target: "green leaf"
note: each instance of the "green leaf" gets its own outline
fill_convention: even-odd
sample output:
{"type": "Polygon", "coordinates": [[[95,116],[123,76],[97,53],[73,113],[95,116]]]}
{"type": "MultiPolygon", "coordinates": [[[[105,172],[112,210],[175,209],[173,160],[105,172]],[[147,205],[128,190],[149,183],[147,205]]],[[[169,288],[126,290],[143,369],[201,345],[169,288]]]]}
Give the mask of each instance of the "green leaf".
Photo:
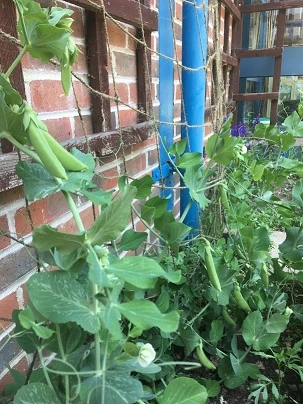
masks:
{"type": "Polygon", "coordinates": [[[36,309],[47,319],[56,323],[63,324],[69,322],[75,322],[85,330],[91,333],[95,333],[99,330],[100,326],[99,320],[97,314],[93,312],[89,304],[89,300],[81,284],[74,279],[68,272],[62,271],[53,271],[55,272],[41,273],[34,274],[27,282],[27,289],[31,300],[36,309]]]}
{"type": "Polygon", "coordinates": [[[172,282],[176,281],[176,282],[180,281],[181,275],[179,271],[172,272],[174,274],[172,277],[170,272],[164,271],[162,267],[154,260],[150,258],[139,256],[134,256],[130,257],[126,257],[120,260],[118,260],[106,266],[106,270],[114,274],[119,278],[127,282],[136,287],[144,289],[148,289],[154,287],[159,276],[167,279],[168,281],[172,282]],[[173,278],[175,274],[176,278],[173,278]]]}
{"type": "Polygon", "coordinates": [[[154,216],[152,216],[156,219],[162,216],[165,212],[167,208],[168,203],[168,199],[158,197],[158,195],[147,200],[144,205],[141,205],[141,210],[145,205],[145,207],[154,208],[155,210],[154,216]]]}
{"type": "Polygon", "coordinates": [[[232,161],[234,157],[234,153],[236,145],[241,143],[243,141],[240,139],[235,137],[231,137],[229,133],[224,134],[218,133],[220,134],[215,134],[210,137],[207,142],[206,147],[206,153],[209,158],[218,163],[224,166],[226,166],[232,161]]]}
{"type": "Polygon", "coordinates": [[[35,318],[33,313],[29,306],[25,309],[20,311],[19,315],[18,316],[21,326],[28,330],[32,328],[32,324],[35,322],[35,318]]]}
{"type": "MultiPolygon", "coordinates": [[[[39,14],[36,12],[34,16],[30,8],[24,9],[23,13],[25,28],[29,42],[28,49],[29,53],[34,57],[46,62],[55,56],[59,61],[62,57],[70,35],[70,30],[59,28],[50,24],[45,13],[41,10],[39,14]]],[[[27,44],[27,42],[23,31],[23,27],[19,19],[18,29],[23,46],[27,44]]]]}
{"type": "Polygon", "coordinates": [[[147,197],[150,196],[153,183],[153,180],[151,176],[147,175],[146,175],[140,179],[133,180],[130,185],[136,187],[137,191],[136,195],[136,199],[142,199],[147,197]]]}
{"type": "Polygon", "coordinates": [[[77,235],[68,233],[60,232],[50,226],[46,225],[42,225],[33,231],[33,242],[38,251],[47,251],[53,248],[57,248],[59,251],[69,253],[76,250],[80,247],[84,247],[85,242],[86,238],[86,234],[82,233],[77,235]]]}
{"type": "Polygon", "coordinates": [[[147,238],[147,233],[145,232],[137,232],[132,229],[129,229],[123,233],[121,240],[119,244],[119,250],[122,251],[133,251],[139,248],[141,244],[145,242],[147,238]]]}
{"type": "Polygon", "coordinates": [[[266,331],[269,333],[282,333],[287,327],[289,320],[290,319],[283,315],[278,313],[274,313],[268,320],[266,323],[266,331]]]}
{"type": "Polygon", "coordinates": [[[18,176],[22,179],[24,188],[24,193],[28,201],[33,201],[36,199],[42,199],[46,196],[56,193],[59,189],[59,185],[55,180],[41,164],[25,162],[26,161],[22,161],[17,163],[16,168],[16,172],[18,176]]]}
{"type": "Polygon", "coordinates": [[[208,398],[208,396],[206,388],[193,379],[185,377],[180,377],[171,381],[165,390],[163,396],[159,397],[158,401],[162,404],[205,404],[208,398]]]}
{"type": "Polygon", "coordinates": [[[207,390],[208,397],[210,398],[218,396],[220,392],[221,388],[220,383],[216,380],[207,379],[205,383],[205,386],[207,390]]]}
{"type": "MultiPolygon", "coordinates": [[[[144,396],[143,386],[142,386],[141,382],[130,376],[117,371],[107,371],[105,379],[105,394],[104,403],[113,404],[119,404],[134,403],[144,396]]],[[[83,402],[91,404],[100,404],[100,399],[102,395],[103,383],[103,376],[96,376],[94,377],[90,377],[81,383],[80,388],[80,397],[83,402]]]]}
{"type": "Polygon", "coordinates": [[[202,209],[208,206],[210,202],[210,200],[206,198],[205,193],[206,184],[209,177],[213,175],[213,172],[209,170],[201,168],[201,165],[197,165],[195,166],[189,167],[186,171],[184,175],[184,182],[186,186],[187,186],[189,190],[190,196],[194,201],[198,202],[202,209]]]}
{"type": "Polygon", "coordinates": [[[17,393],[14,399],[14,404],[61,404],[61,402],[57,396],[54,390],[47,385],[42,383],[32,383],[22,387],[17,393]]]}
{"type": "Polygon", "coordinates": [[[187,138],[183,138],[185,139],[181,139],[181,140],[174,143],[173,144],[169,149],[168,152],[173,155],[178,156],[182,155],[185,151],[187,143],[187,138]]]}
{"type": "Polygon", "coordinates": [[[303,208],[303,179],[299,179],[301,180],[293,187],[292,192],[292,197],[295,203],[301,208],[303,208]]]}
{"type": "Polygon", "coordinates": [[[224,331],[224,326],[221,320],[213,320],[211,324],[210,339],[212,344],[215,345],[219,342],[223,335],[224,331]]]}
{"type": "Polygon", "coordinates": [[[112,197],[112,191],[108,192],[105,191],[101,189],[99,189],[96,191],[90,191],[82,189],[80,191],[82,195],[89,199],[91,201],[96,205],[110,205],[112,197]]]}
{"type": "Polygon", "coordinates": [[[191,229],[190,227],[182,223],[176,222],[172,212],[165,212],[165,214],[158,219],[154,221],[156,229],[162,232],[162,234],[168,243],[169,243],[170,247],[176,250],[178,249],[179,245],[187,236],[190,233],[191,229]]]}
{"type": "Polygon", "coordinates": [[[91,251],[90,251],[86,259],[87,262],[89,267],[89,279],[92,283],[102,287],[110,287],[111,285],[109,279],[108,279],[104,269],[101,265],[99,260],[95,252],[91,251]]]}
{"type": "Polygon", "coordinates": [[[252,173],[253,179],[254,181],[258,181],[262,178],[264,171],[265,167],[263,165],[259,164],[255,166],[253,170],[251,170],[251,175],[252,173]]]}
{"type": "Polygon", "coordinates": [[[7,132],[10,134],[18,141],[22,144],[25,144],[27,141],[27,136],[24,130],[23,125],[23,113],[22,109],[17,108],[13,110],[8,106],[5,100],[6,95],[0,86],[0,132],[7,132]]]}
{"type": "Polygon", "coordinates": [[[170,294],[165,290],[163,290],[157,299],[155,303],[160,311],[162,312],[166,312],[168,310],[170,301],[170,294]]]}
{"type": "Polygon", "coordinates": [[[131,203],[136,195],[136,188],[131,186],[127,186],[123,195],[117,200],[113,202],[101,212],[101,214],[96,220],[92,227],[88,231],[87,235],[92,245],[101,245],[109,241],[115,240],[125,228],[129,220],[131,207],[131,203]]]}
{"type": "Polygon", "coordinates": [[[44,326],[36,324],[32,324],[32,328],[38,337],[43,339],[47,339],[51,337],[54,333],[54,330],[52,330],[44,326]]]}
{"type": "Polygon", "coordinates": [[[177,166],[180,168],[184,169],[188,169],[189,167],[201,164],[202,157],[202,153],[196,152],[191,152],[189,153],[184,153],[180,158],[178,161],[177,166]]]}
{"type": "Polygon", "coordinates": [[[156,210],[154,207],[150,207],[145,205],[141,205],[141,219],[150,224],[152,220],[155,216],[156,212],[156,210]]]}
{"type": "Polygon", "coordinates": [[[195,332],[192,330],[184,328],[180,330],[180,336],[181,340],[184,345],[185,349],[185,355],[187,356],[191,354],[196,347],[200,345],[201,340],[200,336],[195,332]]]}
{"type": "Polygon", "coordinates": [[[302,230],[298,227],[291,227],[286,230],[286,238],[284,242],[280,244],[279,249],[283,255],[285,259],[291,262],[298,262],[302,260],[303,256],[303,234],[302,230]]]}
{"type": "Polygon", "coordinates": [[[9,81],[5,78],[4,74],[0,72],[0,86],[4,92],[5,94],[5,101],[7,105],[18,105],[22,104],[23,101],[21,96],[12,86],[9,81]]]}
{"type": "Polygon", "coordinates": [[[88,171],[94,172],[96,164],[93,155],[90,153],[84,153],[79,150],[76,148],[72,148],[70,152],[74,156],[85,165],[88,167],[88,171]]]}
{"type": "Polygon", "coordinates": [[[177,311],[173,311],[165,314],[161,313],[157,307],[152,301],[143,300],[135,301],[135,300],[130,302],[119,304],[116,305],[116,308],[131,322],[138,327],[144,330],[154,327],[158,327],[163,331],[168,333],[176,331],[178,327],[179,319],[179,315],[177,311]]]}
{"type": "Polygon", "coordinates": [[[251,313],[245,318],[245,319],[243,323],[243,329],[242,334],[245,341],[248,346],[253,345],[259,336],[263,327],[263,319],[260,311],[256,311],[251,313]]]}

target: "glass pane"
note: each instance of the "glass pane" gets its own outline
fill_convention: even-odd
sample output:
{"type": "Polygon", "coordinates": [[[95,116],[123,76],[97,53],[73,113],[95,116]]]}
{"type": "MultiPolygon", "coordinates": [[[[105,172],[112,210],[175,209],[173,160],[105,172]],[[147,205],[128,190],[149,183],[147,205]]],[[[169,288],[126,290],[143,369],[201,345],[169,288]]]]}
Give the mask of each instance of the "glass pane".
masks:
{"type": "Polygon", "coordinates": [[[297,109],[299,101],[303,94],[303,76],[285,76],[280,79],[279,103],[278,108],[278,123],[281,123],[290,114],[297,109]]]}
{"type": "Polygon", "coordinates": [[[275,40],[276,36],[276,29],[277,9],[272,11],[251,13],[252,14],[243,14],[243,26],[242,49],[257,49],[270,48],[274,47],[275,40]]]}
{"type": "Polygon", "coordinates": [[[294,9],[288,9],[286,12],[286,21],[284,37],[284,46],[298,46],[303,45],[303,8],[296,8],[294,9]]]}

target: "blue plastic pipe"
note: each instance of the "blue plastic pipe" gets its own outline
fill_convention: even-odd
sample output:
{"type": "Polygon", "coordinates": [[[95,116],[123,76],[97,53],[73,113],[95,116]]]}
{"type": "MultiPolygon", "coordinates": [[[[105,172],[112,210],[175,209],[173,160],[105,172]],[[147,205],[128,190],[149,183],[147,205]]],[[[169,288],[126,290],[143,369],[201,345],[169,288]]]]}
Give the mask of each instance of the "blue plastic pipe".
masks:
{"type": "MultiPolygon", "coordinates": [[[[160,107],[159,114],[160,122],[167,122],[168,124],[161,123],[159,127],[160,137],[160,169],[162,176],[162,181],[166,186],[171,187],[173,186],[173,176],[171,171],[167,171],[166,168],[168,167],[167,163],[169,160],[167,150],[173,143],[174,131],[173,125],[174,113],[174,65],[173,61],[174,53],[173,30],[172,16],[174,12],[174,0],[159,0],[159,50],[160,54],[159,59],[159,95],[160,107]]],[[[173,210],[173,189],[165,189],[161,191],[160,197],[169,197],[168,209],[173,210]]]]}
{"type": "MultiPolygon", "coordinates": [[[[182,83],[183,97],[182,120],[183,123],[180,137],[188,139],[188,151],[203,153],[204,127],[205,100],[206,78],[205,69],[202,67],[206,65],[207,53],[207,11],[202,5],[208,6],[208,1],[196,0],[192,0],[188,2],[183,2],[182,45],[182,62],[183,66],[182,73],[182,83]],[[196,127],[187,127],[187,125],[192,125],[196,127]]],[[[199,217],[200,213],[197,206],[194,202],[185,218],[184,223],[192,227],[194,233],[198,231],[200,222],[199,217]]],[[[186,208],[190,200],[189,192],[186,188],[185,190],[181,190],[180,201],[182,215],[186,208]]]]}

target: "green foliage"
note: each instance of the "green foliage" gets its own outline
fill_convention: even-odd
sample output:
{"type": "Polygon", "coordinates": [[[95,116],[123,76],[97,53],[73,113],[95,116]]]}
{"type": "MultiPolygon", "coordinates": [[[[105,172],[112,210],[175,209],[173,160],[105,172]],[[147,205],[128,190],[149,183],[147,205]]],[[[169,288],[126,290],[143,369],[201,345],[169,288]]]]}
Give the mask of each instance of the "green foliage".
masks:
{"type": "Polygon", "coordinates": [[[143,402],[164,404],[203,403],[220,393],[221,384],[232,390],[253,379],[250,397],[257,403],[280,395],[281,382],[267,378],[254,363],[252,355],[274,360],[279,371],[288,369],[297,373],[303,381],[301,357],[302,339],[286,348],[281,345],[281,336],[295,321],[303,322],[302,304],[291,295],[293,288],[302,285],[303,277],[298,271],[302,269],[303,189],[302,164],[288,152],[294,143],[294,136],[302,132],[301,114],[294,113],[285,120],[286,132],[282,134],[273,126],[256,125],[253,138],[243,139],[230,136],[231,116],[224,124],[221,130],[209,139],[205,148],[209,163],[204,168],[201,154],[189,152],[186,138],[176,142],[169,150],[172,165],[189,191],[190,199],[187,209],[194,203],[203,209],[201,233],[188,241],[192,229],[167,209],[168,199],[153,196],[153,181],[149,175],[133,180],[124,175],[119,180],[119,193],[103,191],[94,184],[95,161],[92,155],[73,149],[69,157],[80,169],[63,168],[61,177],[47,163],[45,153],[31,142],[31,125],[46,139],[47,128],[9,82],[10,74],[26,51],[44,62],[55,56],[60,62],[63,88],[68,93],[71,80],[70,67],[77,56],[77,49],[71,38],[72,11],[58,7],[44,9],[32,0],[15,0],[19,13],[18,29],[24,48],[10,69],[0,76],[0,137],[8,139],[36,162],[19,162],[15,170],[24,183],[25,196],[30,201],[41,199],[56,192],[63,192],[79,230],[73,234],[62,232],[46,224],[33,230],[33,242],[43,269],[26,281],[29,300],[26,309],[13,312],[15,327],[12,337],[29,354],[37,352],[41,367],[32,373],[26,385],[24,377],[10,368],[15,381],[5,389],[16,403],[79,403],[113,404],[143,402]],[[86,232],[71,194],[86,198],[101,208],[101,212],[86,232]],[[285,228],[287,238],[279,247],[279,258],[272,258],[270,235],[275,228],[285,228]],[[131,228],[130,219],[132,210],[148,230],[138,233],[131,228]],[[148,254],[148,231],[157,238],[152,257],[148,254]],[[278,191],[283,186],[292,187],[291,198],[283,199],[278,191]],[[143,254],[120,257],[120,253],[139,250],[143,254]],[[56,354],[51,363],[46,364],[44,352],[56,354]],[[197,360],[206,368],[196,374],[197,360]],[[177,365],[192,365],[189,374],[186,368],[177,365]],[[208,379],[210,369],[215,375],[208,379]]]}

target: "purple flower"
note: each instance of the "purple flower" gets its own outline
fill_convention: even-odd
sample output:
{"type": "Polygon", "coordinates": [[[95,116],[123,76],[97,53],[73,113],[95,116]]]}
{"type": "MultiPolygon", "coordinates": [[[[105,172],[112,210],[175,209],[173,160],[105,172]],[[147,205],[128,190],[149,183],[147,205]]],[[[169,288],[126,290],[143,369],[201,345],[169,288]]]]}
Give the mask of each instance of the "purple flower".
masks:
{"type": "Polygon", "coordinates": [[[253,129],[257,124],[260,124],[260,115],[259,115],[253,120],[252,125],[253,129]]]}
{"type": "Polygon", "coordinates": [[[243,122],[239,122],[231,128],[231,136],[236,137],[245,137],[248,133],[248,129],[244,123],[243,122]]]}

